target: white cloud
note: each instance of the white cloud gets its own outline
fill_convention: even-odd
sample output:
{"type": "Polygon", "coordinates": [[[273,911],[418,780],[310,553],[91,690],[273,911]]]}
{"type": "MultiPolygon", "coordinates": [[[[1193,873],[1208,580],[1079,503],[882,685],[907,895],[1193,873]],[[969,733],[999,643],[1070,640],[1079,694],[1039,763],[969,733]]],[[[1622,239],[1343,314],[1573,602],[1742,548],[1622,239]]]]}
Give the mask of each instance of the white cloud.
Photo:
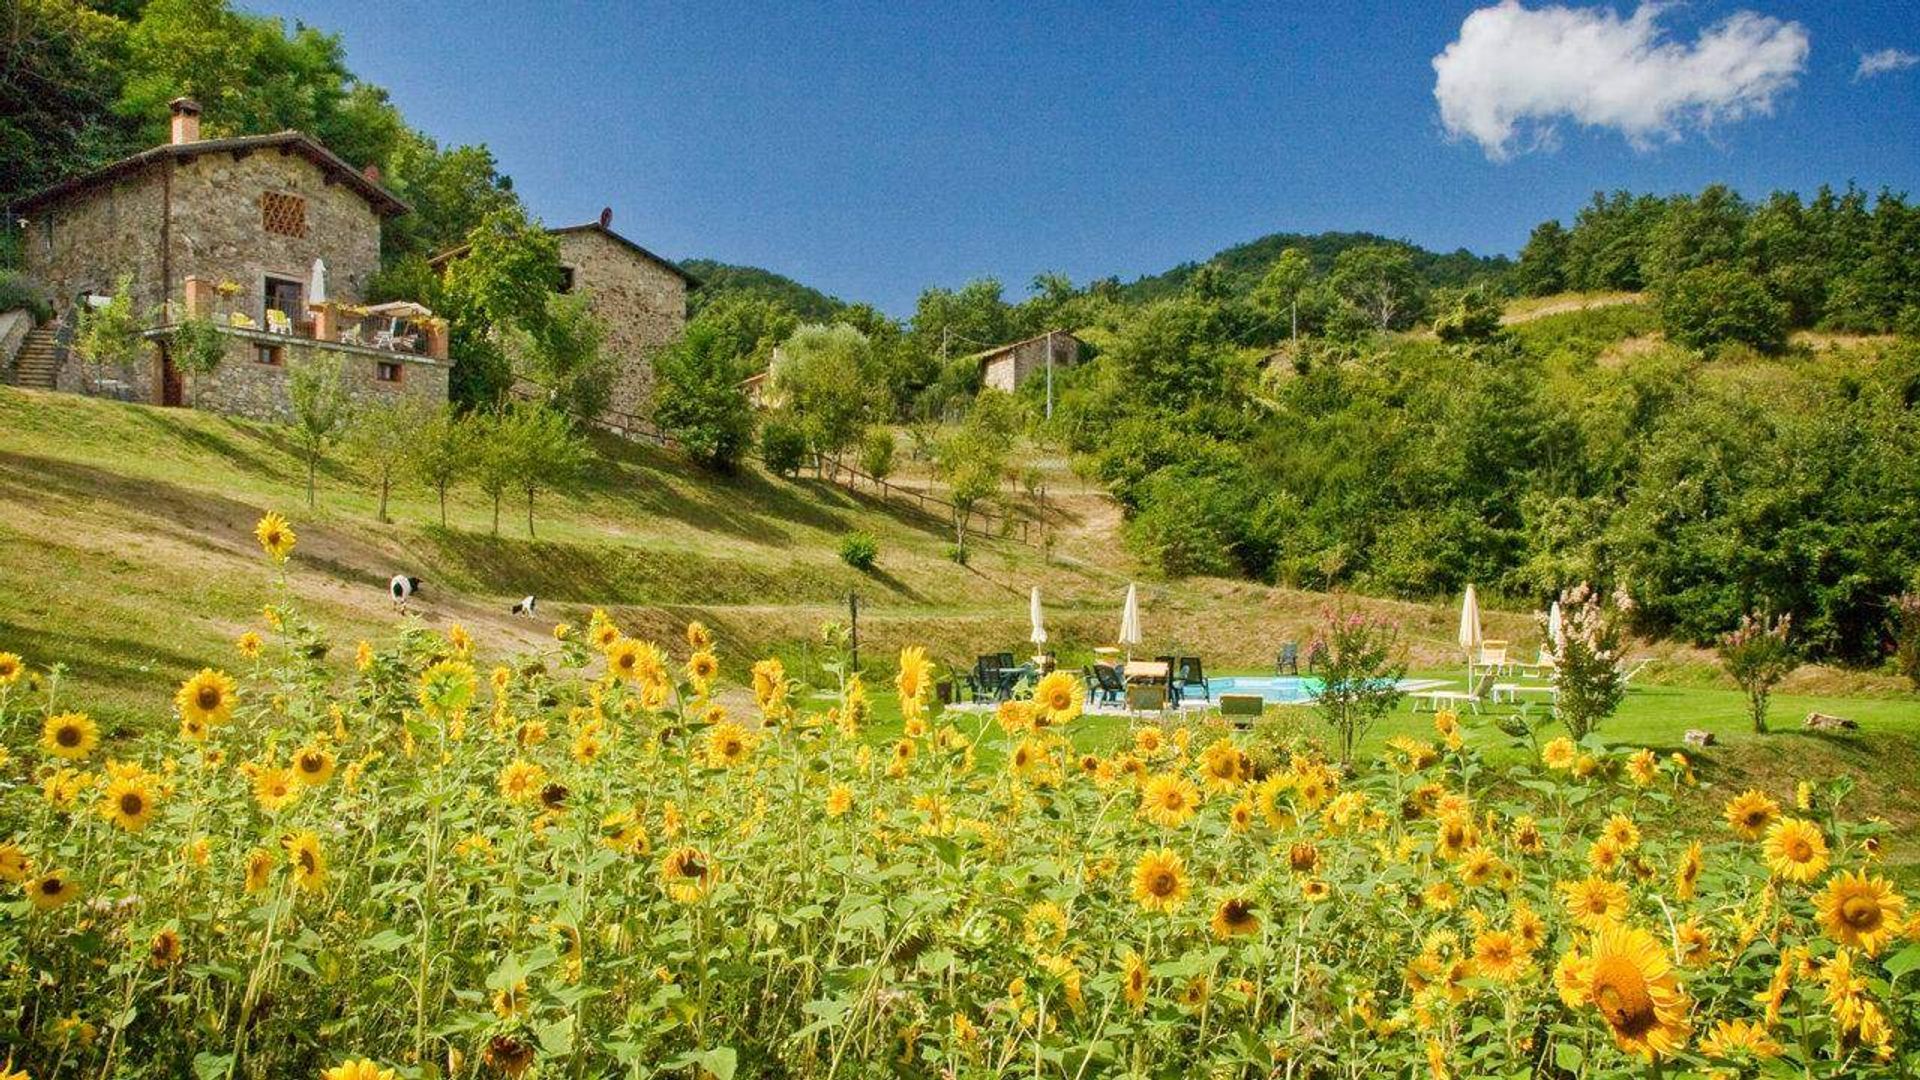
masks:
{"type": "Polygon", "coordinates": [[[1887,73],[1894,72],[1920,65],[1920,55],[1897,48],[1887,48],[1861,54],[1855,76],[1856,81],[1887,73]]]}
{"type": "Polygon", "coordinates": [[[1459,35],[1433,62],[1441,120],[1450,135],[1474,138],[1493,161],[1553,143],[1556,122],[1566,118],[1583,125],[1619,130],[1636,148],[1678,137],[1683,130],[1770,112],[1776,96],[1791,87],[1804,68],[1809,48],[1809,33],[1798,24],[1747,11],[1738,12],[1708,28],[1691,44],[1669,40],[1659,24],[1665,5],[1647,2],[1625,18],[1610,8],[1550,6],[1531,11],[1514,0],[1473,11],[1462,24],[1459,35]]]}

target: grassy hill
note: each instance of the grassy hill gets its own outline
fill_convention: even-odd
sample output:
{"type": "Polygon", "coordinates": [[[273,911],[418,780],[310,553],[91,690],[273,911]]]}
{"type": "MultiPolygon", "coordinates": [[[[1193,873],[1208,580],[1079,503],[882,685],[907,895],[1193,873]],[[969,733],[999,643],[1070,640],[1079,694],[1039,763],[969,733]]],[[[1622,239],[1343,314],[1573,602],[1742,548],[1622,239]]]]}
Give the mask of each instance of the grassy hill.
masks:
{"type": "Polygon", "coordinates": [[[1200,262],[1188,262],[1159,274],[1143,277],[1121,287],[1121,295],[1134,302],[1148,302],[1179,293],[1199,266],[1209,264],[1219,266],[1231,290],[1238,295],[1249,294],[1269,267],[1289,248],[1298,247],[1307,251],[1316,276],[1328,273],[1339,254],[1349,248],[1378,244],[1402,245],[1412,252],[1416,269],[1434,286],[1463,285],[1477,277],[1504,273],[1512,263],[1504,256],[1482,257],[1463,249],[1448,253],[1434,252],[1401,240],[1363,232],[1332,232],[1305,234],[1283,232],[1272,234],[1225,249],[1200,262]]]}

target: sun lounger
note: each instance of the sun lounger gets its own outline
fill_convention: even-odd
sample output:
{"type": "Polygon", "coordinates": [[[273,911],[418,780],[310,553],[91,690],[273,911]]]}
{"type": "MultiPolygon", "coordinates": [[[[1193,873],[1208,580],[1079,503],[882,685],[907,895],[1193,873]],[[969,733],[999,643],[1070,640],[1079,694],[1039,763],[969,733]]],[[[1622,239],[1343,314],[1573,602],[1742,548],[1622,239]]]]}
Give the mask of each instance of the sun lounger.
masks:
{"type": "Polygon", "coordinates": [[[1417,692],[1408,695],[1414,711],[1420,711],[1421,702],[1425,702],[1430,710],[1438,712],[1442,707],[1464,707],[1475,713],[1479,713],[1481,704],[1486,700],[1493,677],[1492,671],[1485,671],[1476,676],[1467,691],[1437,690],[1417,692]]]}

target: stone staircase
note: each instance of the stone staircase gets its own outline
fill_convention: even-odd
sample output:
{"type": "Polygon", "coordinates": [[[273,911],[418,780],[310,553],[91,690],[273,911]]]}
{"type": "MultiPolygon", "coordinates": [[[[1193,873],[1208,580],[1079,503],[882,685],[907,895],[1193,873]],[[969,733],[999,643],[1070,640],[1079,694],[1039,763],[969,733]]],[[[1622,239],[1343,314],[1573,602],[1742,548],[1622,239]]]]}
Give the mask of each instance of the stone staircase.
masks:
{"type": "Polygon", "coordinates": [[[57,323],[49,322],[30,331],[24,340],[7,375],[7,383],[27,389],[51,390],[55,388],[55,378],[60,365],[60,359],[57,340],[57,323]]]}

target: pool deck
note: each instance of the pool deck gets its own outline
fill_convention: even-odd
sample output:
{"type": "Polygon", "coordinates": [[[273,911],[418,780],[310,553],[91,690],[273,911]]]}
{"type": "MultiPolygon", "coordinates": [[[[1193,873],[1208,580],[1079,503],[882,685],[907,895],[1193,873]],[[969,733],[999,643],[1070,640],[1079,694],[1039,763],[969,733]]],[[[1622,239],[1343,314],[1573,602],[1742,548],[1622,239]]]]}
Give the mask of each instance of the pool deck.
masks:
{"type": "MultiPolygon", "coordinates": [[[[1089,715],[1118,716],[1144,716],[1157,714],[1155,710],[1135,710],[1127,708],[1124,703],[1098,703],[1088,700],[1083,711],[1089,715]]],[[[1217,702],[1190,696],[1179,703],[1158,711],[1159,714],[1176,714],[1203,713],[1217,708],[1217,702]]],[[[1445,687],[1453,684],[1445,680],[1423,679],[1411,679],[1400,682],[1400,689],[1407,694],[1445,687]]],[[[945,706],[945,711],[961,713],[991,713],[997,709],[997,703],[958,702],[945,706]]],[[[1313,702],[1311,698],[1292,701],[1268,701],[1268,706],[1311,706],[1313,702]]],[[[1216,689],[1216,700],[1220,691],[1216,689]]]]}

